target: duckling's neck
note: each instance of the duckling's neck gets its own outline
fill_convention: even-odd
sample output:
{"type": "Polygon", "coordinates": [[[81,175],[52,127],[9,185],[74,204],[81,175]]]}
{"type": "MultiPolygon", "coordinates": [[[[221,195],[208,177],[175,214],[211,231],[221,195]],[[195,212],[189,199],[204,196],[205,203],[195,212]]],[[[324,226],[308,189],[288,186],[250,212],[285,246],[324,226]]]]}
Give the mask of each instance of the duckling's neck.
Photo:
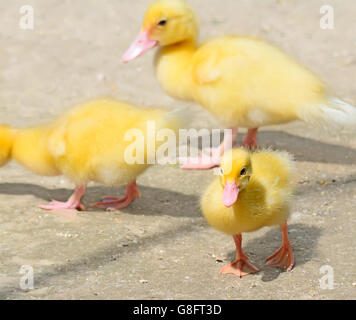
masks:
{"type": "Polygon", "coordinates": [[[161,48],[156,55],[155,63],[156,73],[159,83],[167,93],[176,98],[184,100],[192,100],[192,85],[193,79],[191,75],[191,64],[193,56],[197,49],[195,40],[189,40],[161,48]]]}
{"type": "Polygon", "coordinates": [[[12,158],[30,171],[41,175],[50,176],[58,175],[59,173],[54,159],[48,150],[47,138],[49,134],[48,128],[43,127],[39,127],[19,130],[16,135],[12,150],[12,158]]]}

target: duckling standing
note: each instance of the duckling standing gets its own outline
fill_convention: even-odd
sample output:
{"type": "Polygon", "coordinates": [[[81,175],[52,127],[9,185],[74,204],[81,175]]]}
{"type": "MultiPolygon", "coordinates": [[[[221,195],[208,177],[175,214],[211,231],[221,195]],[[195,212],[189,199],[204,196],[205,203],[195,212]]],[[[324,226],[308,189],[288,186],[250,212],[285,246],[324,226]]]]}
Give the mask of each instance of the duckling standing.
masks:
{"type": "Polygon", "coordinates": [[[338,129],[346,127],[354,128],[356,124],[356,108],[333,96],[326,88],[323,82],[313,73],[299,64],[279,49],[264,41],[252,37],[226,36],[208,41],[198,46],[198,21],[194,12],[184,0],[158,0],[149,6],[144,17],[141,33],[123,56],[123,61],[128,62],[157,46],[161,47],[155,59],[156,74],[161,85],[167,93],[179,99],[195,101],[215,115],[228,127],[232,130],[220,147],[208,151],[211,155],[209,163],[201,158],[191,162],[189,158],[182,159],[186,169],[205,169],[218,166],[223,152],[230,148],[236,139],[239,127],[247,128],[248,132],[243,140],[243,146],[257,148],[257,132],[259,127],[286,123],[291,121],[300,120],[338,129]]]}
{"type": "Polygon", "coordinates": [[[221,167],[221,176],[216,178],[209,186],[201,198],[201,207],[203,214],[210,225],[222,232],[233,236],[236,247],[236,261],[222,268],[221,273],[231,273],[241,277],[250,273],[258,272],[257,268],[248,262],[248,258],[242,250],[242,233],[255,231],[265,226],[279,225],[282,231],[282,246],[272,255],[267,260],[267,265],[276,266],[289,270],[294,267],[294,258],[291,245],[288,238],[287,221],[289,214],[289,204],[293,188],[291,179],[294,163],[288,153],[264,151],[251,154],[246,150],[240,148],[227,151],[222,158],[221,167]]]}
{"type": "MultiPolygon", "coordinates": [[[[157,131],[162,128],[168,128],[176,131],[180,123],[178,111],[167,111],[156,109],[144,109],[119,101],[107,99],[98,99],[81,104],[51,124],[25,129],[16,129],[5,126],[0,126],[0,166],[4,165],[12,158],[29,170],[40,175],[49,176],[64,175],[75,183],[76,187],[73,195],[65,202],[53,201],[49,204],[40,206],[40,208],[48,210],[63,209],[72,209],[85,210],[81,200],[85,192],[87,183],[94,181],[105,185],[112,186],[127,184],[125,197],[108,197],[93,205],[97,207],[109,209],[123,209],[141,195],[136,185],[136,178],[146,170],[149,166],[147,158],[153,156],[147,147],[148,139],[147,125],[148,121],[155,121],[157,131]],[[125,157],[125,151],[133,142],[124,135],[132,129],[141,131],[143,140],[143,148],[136,148],[136,159],[144,159],[142,164],[129,164],[125,157]]],[[[156,148],[163,143],[154,141],[156,148]]]]}

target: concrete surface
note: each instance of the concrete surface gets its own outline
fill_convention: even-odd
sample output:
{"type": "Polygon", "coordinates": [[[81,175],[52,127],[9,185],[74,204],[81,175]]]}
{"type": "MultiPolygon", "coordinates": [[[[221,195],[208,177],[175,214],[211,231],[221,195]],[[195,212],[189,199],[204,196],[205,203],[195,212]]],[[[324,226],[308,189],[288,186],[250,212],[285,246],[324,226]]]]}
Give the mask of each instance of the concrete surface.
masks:
{"type": "MultiPolygon", "coordinates": [[[[198,202],[201,191],[213,177],[211,172],[185,172],[176,167],[153,167],[137,180],[143,196],[127,209],[111,213],[92,209],[79,215],[74,221],[39,210],[36,206],[53,198],[64,200],[71,192],[72,184],[62,178],[48,178],[35,176],[14,163],[0,169],[0,299],[356,299],[355,241],[356,173],[356,139],[351,133],[333,135],[302,123],[294,123],[285,126],[264,128],[259,137],[261,145],[286,150],[296,155],[298,171],[298,184],[289,231],[296,258],[296,267],[290,274],[264,265],[264,259],[279,247],[281,237],[278,227],[243,235],[245,250],[261,272],[241,279],[217,273],[222,265],[234,258],[234,247],[232,239],[210,228],[199,213],[198,202]],[[22,265],[30,265],[34,271],[34,290],[22,290],[19,285],[22,265]],[[325,265],[332,266],[334,273],[334,290],[321,289],[319,282],[323,275],[319,269],[325,265]]],[[[76,103],[92,97],[109,96],[131,101],[146,106],[178,107],[187,105],[191,107],[195,127],[219,128],[219,124],[199,106],[174,100],[160,90],[153,73],[152,62],[153,52],[128,65],[121,64],[120,57],[138,32],[142,16],[149,0],[75,0],[39,0],[15,1],[0,0],[0,122],[21,127],[40,123],[62,113],[76,103]],[[35,29],[26,31],[19,28],[19,8],[26,3],[35,8],[35,29]]],[[[335,10],[335,30],[323,30],[319,27],[321,0],[266,0],[262,1],[238,0],[196,0],[189,1],[197,10],[201,20],[201,39],[231,33],[256,35],[272,41],[319,74],[339,96],[351,102],[356,102],[356,42],[355,27],[356,3],[352,0],[328,0],[335,10]]],[[[91,184],[83,202],[90,204],[104,195],[116,195],[124,192],[124,188],[107,188],[91,184]]]]}

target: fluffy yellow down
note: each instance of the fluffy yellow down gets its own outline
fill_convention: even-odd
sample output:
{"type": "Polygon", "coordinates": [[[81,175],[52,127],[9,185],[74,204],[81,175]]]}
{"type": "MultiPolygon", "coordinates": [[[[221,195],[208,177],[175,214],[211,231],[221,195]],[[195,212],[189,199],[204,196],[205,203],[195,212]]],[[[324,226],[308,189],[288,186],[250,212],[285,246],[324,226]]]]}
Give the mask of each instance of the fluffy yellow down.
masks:
{"type": "MultiPolygon", "coordinates": [[[[124,153],[127,146],[135,140],[124,141],[125,133],[131,129],[138,129],[142,131],[146,145],[147,141],[146,125],[149,120],[155,121],[157,131],[161,128],[170,128],[176,131],[179,125],[172,112],[156,109],[144,109],[119,101],[107,99],[99,99],[84,103],[74,108],[66,114],[50,124],[32,128],[15,130],[5,126],[0,126],[0,165],[4,165],[10,157],[31,171],[40,175],[50,176],[55,175],[63,175],[67,177],[78,185],[94,181],[107,185],[118,185],[134,181],[139,174],[143,173],[149,166],[145,164],[127,164],[124,158],[124,153]]],[[[145,160],[147,159],[147,150],[145,147],[143,151],[145,160]]],[[[156,148],[163,142],[157,143],[156,148]]]]}
{"type": "Polygon", "coordinates": [[[161,47],[157,53],[155,61],[156,74],[161,85],[167,93],[179,99],[196,101],[222,121],[226,126],[251,128],[284,123],[296,120],[300,120],[338,128],[349,127],[354,128],[356,123],[356,108],[330,95],[323,82],[312,72],[297,62],[275,46],[257,38],[231,35],[213,39],[198,45],[198,19],[193,11],[184,0],[157,0],[147,8],[141,30],[146,30],[150,39],[156,41],[161,47]],[[166,22],[164,26],[158,25],[161,20],[166,22]]]}
{"type": "Polygon", "coordinates": [[[235,149],[225,153],[221,167],[225,175],[216,177],[208,187],[201,198],[201,209],[204,216],[210,225],[226,234],[233,235],[254,231],[265,226],[280,225],[288,219],[289,213],[289,202],[292,194],[293,186],[291,180],[294,164],[289,154],[285,152],[262,151],[251,154],[247,151],[243,149],[235,149]],[[224,179],[232,180],[236,179],[237,184],[240,184],[242,178],[239,174],[243,168],[247,169],[249,180],[245,186],[241,188],[237,201],[232,207],[228,208],[222,202],[224,179]],[[232,165],[231,170],[229,170],[229,159],[232,159],[232,165]]]}

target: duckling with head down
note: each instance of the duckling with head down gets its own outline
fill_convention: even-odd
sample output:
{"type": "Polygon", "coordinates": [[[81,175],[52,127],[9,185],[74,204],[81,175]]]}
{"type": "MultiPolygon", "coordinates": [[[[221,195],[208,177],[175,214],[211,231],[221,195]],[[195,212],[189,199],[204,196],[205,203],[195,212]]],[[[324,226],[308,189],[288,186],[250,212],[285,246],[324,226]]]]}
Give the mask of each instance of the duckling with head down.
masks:
{"type": "Polygon", "coordinates": [[[265,226],[280,225],[282,232],[282,247],[267,259],[267,264],[271,266],[278,266],[288,270],[292,270],[294,263],[294,258],[291,245],[288,239],[287,224],[289,213],[289,205],[293,188],[291,178],[294,165],[290,155],[285,152],[262,151],[250,154],[246,149],[239,148],[225,152],[221,164],[221,176],[214,179],[201,198],[201,208],[204,216],[210,225],[222,232],[233,236],[236,247],[236,261],[222,268],[220,273],[232,273],[241,277],[249,273],[258,272],[257,268],[248,262],[248,258],[242,250],[242,233],[255,231],[265,226]]]}
{"type": "Polygon", "coordinates": [[[143,22],[140,34],[123,56],[123,62],[131,61],[154,47],[160,47],[155,60],[156,74],[160,84],[167,93],[179,99],[196,101],[213,114],[227,127],[232,129],[219,148],[207,151],[211,154],[209,162],[201,158],[191,162],[188,158],[182,158],[183,168],[190,169],[205,169],[219,165],[221,154],[231,147],[236,139],[239,127],[247,128],[248,132],[243,141],[244,147],[257,148],[257,131],[259,127],[280,124],[300,120],[330,128],[341,129],[346,127],[353,131],[356,126],[356,108],[334,96],[317,76],[276,47],[260,39],[242,36],[224,36],[207,41],[200,45],[197,44],[199,24],[193,9],[183,0],[157,0],[148,7],[143,22]]]}
{"type": "Polygon", "coordinates": [[[52,176],[63,175],[76,184],[75,193],[65,202],[53,201],[49,204],[39,206],[47,210],[60,210],[74,209],[85,210],[81,200],[85,192],[87,184],[91,181],[97,182],[108,186],[116,186],[127,184],[126,194],[122,197],[107,197],[93,205],[97,207],[108,209],[121,209],[126,207],[141,194],[136,185],[136,178],[149,168],[150,164],[146,159],[156,157],[155,150],[164,143],[165,139],[149,141],[148,135],[155,135],[161,129],[170,129],[176,133],[182,122],[180,116],[184,110],[145,109],[118,100],[108,99],[95,99],[80,104],[59,118],[47,124],[31,128],[17,129],[6,126],[0,126],[0,167],[6,164],[12,158],[34,173],[44,176],[52,176]],[[155,125],[155,131],[149,132],[147,127],[149,122],[155,125]],[[130,146],[138,146],[131,150],[130,146]],[[147,145],[151,144],[150,151],[147,145]]]}

